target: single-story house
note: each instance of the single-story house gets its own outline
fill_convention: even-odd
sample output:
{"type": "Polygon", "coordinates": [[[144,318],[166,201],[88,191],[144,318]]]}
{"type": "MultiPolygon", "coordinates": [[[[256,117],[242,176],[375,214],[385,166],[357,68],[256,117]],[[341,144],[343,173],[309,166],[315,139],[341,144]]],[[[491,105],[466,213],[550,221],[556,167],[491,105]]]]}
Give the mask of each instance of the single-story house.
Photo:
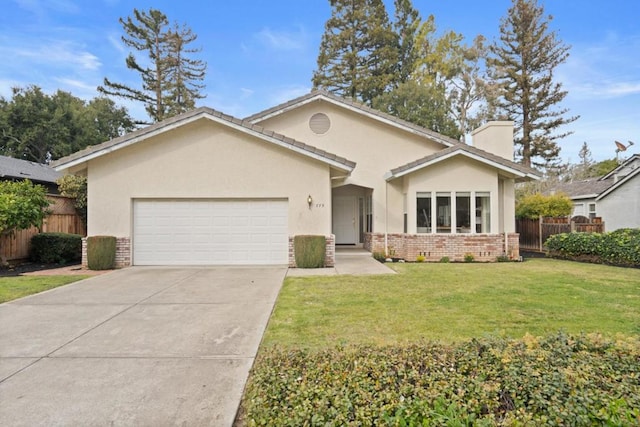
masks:
{"type": "Polygon", "coordinates": [[[56,170],[88,176],[88,235],[110,235],[118,237],[118,265],[285,264],[295,266],[292,241],[295,235],[326,235],[327,265],[333,265],[336,246],[361,246],[372,252],[382,252],[413,261],[420,255],[434,262],[445,256],[460,261],[469,253],[477,260],[490,261],[503,254],[519,256],[518,236],[515,232],[514,182],[540,179],[538,172],[513,162],[513,123],[491,122],[473,132],[473,147],[325,91],[315,91],[242,120],[202,107],[55,161],[56,170]]]}
{"type": "Polygon", "coordinates": [[[47,190],[47,194],[59,194],[58,186],[56,182],[63,174],[57,171],[48,165],[4,156],[0,156],[0,180],[5,181],[20,181],[28,179],[34,183],[44,186],[47,190]]]}
{"type": "Polygon", "coordinates": [[[601,217],[607,231],[611,231],[622,228],[640,228],[640,154],[635,154],[625,160],[617,167],[610,172],[603,176],[565,183],[561,183],[548,190],[549,193],[563,193],[569,196],[574,202],[573,216],[583,216],[591,218],[601,217]]]}

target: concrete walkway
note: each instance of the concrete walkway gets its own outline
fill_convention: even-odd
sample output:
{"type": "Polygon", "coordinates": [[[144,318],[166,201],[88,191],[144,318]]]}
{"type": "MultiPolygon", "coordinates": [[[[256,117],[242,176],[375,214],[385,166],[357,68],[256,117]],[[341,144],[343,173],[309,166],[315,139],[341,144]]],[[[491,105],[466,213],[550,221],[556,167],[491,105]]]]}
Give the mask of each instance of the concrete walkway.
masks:
{"type": "Polygon", "coordinates": [[[357,248],[336,248],[336,258],[335,267],[330,268],[310,269],[289,268],[287,276],[292,277],[322,276],[331,275],[367,275],[390,274],[395,274],[395,272],[383,264],[373,259],[371,253],[363,249],[357,248]]]}
{"type": "Polygon", "coordinates": [[[286,272],[286,267],[156,268],[134,267],[95,277],[33,296],[0,305],[0,425],[9,426],[232,426],[247,377],[286,272]]]}

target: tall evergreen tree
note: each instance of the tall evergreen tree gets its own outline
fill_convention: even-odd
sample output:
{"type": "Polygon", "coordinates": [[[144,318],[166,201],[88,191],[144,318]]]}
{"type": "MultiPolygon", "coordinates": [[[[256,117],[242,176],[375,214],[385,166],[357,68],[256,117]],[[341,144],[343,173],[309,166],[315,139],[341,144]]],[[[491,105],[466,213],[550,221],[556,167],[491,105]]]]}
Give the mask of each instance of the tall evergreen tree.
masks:
{"type": "Polygon", "coordinates": [[[191,48],[187,46],[198,38],[189,27],[174,24],[174,28],[167,33],[167,66],[168,98],[170,102],[168,106],[168,115],[175,115],[194,109],[196,100],[204,98],[201,92],[205,86],[201,82],[205,79],[206,65],[203,61],[190,58],[190,54],[198,53],[202,50],[198,48],[191,48]]]}
{"type": "Polygon", "coordinates": [[[204,78],[206,64],[199,60],[190,59],[188,55],[200,51],[186,46],[197,38],[188,27],[175,25],[175,29],[168,29],[169,22],[165,14],[153,8],[147,12],[134,9],[133,17],[119,18],[125,32],[121,39],[125,45],[140,53],[145,52],[148,60],[141,61],[131,52],[126,60],[126,67],[139,73],[142,80],[141,88],[130,87],[125,84],[113,82],[105,77],[103,85],[98,87],[99,91],[104,94],[142,102],[151,120],[156,122],[194,107],[196,99],[204,98],[200,91],[205,87],[200,83],[204,78]]]}
{"type": "Polygon", "coordinates": [[[397,62],[397,38],[392,29],[382,0],[330,0],[332,15],[326,23],[317,62],[318,66],[312,80],[314,88],[322,88],[342,96],[358,100],[370,105],[373,99],[387,90],[392,83],[397,62]]]}
{"type": "Polygon", "coordinates": [[[395,10],[395,18],[393,24],[393,28],[398,38],[398,63],[395,80],[395,87],[408,81],[416,66],[417,55],[415,47],[416,39],[421,22],[419,11],[414,8],[411,0],[394,0],[395,10]]]}
{"type": "Polygon", "coordinates": [[[556,32],[549,29],[552,16],[544,16],[544,8],[535,0],[512,0],[512,4],[500,25],[500,43],[495,43],[489,48],[492,54],[488,61],[490,75],[498,89],[495,106],[516,123],[515,144],[522,163],[527,166],[550,166],[558,159],[560,148],[556,141],[573,132],[556,132],[559,127],[574,121],[579,117],[567,117],[568,108],[553,109],[566,97],[567,92],[562,90],[562,85],[554,81],[553,74],[556,67],[566,61],[569,54],[569,47],[558,40],[556,32]]]}

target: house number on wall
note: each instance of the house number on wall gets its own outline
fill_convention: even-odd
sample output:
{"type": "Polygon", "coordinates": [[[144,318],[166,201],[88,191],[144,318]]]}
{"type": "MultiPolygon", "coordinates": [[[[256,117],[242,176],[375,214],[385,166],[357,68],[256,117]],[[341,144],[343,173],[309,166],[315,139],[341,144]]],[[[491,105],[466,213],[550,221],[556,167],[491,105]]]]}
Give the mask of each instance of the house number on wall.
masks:
{"type": "Polygon", "coordinates": [[[315,207],[318,208],[323,208],[324,206],[324,204],[322,203],[319,203],[315,204],[315,207]]]}

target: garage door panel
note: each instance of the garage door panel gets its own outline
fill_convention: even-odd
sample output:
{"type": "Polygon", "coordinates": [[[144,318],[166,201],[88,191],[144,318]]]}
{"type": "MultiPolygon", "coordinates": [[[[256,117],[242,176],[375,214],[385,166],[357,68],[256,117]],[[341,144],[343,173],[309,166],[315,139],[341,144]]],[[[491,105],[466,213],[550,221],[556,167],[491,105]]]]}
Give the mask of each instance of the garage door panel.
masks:
{"type": "Polygon", "coordinates": [[[188,201],[164,200],[135,200],[134,205],[134,232],[133,245],[134,265],[209,265],[240,264],[286,264],[288,255],[288,203],[284,200],[192,200],[188,201]]]}

